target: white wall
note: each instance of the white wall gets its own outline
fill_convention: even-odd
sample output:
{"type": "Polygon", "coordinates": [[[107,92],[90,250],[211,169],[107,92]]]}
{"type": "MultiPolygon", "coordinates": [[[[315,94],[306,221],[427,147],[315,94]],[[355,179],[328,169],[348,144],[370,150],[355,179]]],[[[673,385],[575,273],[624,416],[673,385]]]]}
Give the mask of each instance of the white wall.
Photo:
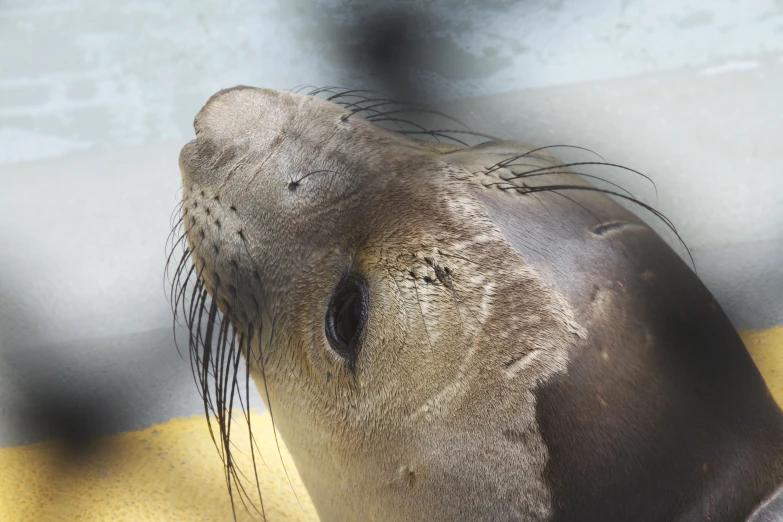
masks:
{"type": "Polygon", "coordinates": [[[365,85],[367,79],[343,68],[338,45],[350,45],[352,5],[396,5],[417,13],[428,8],[439,28],[421,36],[425,75],[432,98],[448,99],[630,76],[682,67],[719,67],[751,68],[760,56],[783,55],[783,4],[778,0],[720,0],[699,2],[679,0],[450,0],[429,0],[397,2],[341,2],[337,0],[126,0],[0,0],[0,163],[23,161],[99,146],[133,145],[188,138],[193,116],[208,95],[223,87],[241,83],[284,89],[303,84],[365,85]],[[438,61],[425,59],[436,48],[438,61]]]}

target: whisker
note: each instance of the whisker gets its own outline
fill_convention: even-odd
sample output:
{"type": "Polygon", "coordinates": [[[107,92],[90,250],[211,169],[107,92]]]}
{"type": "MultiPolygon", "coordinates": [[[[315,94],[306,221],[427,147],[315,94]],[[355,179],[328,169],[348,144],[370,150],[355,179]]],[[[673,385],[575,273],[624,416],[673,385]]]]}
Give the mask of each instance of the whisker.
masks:
{"type": "MultiPolygon", "coordinates": [[[[569,163],[547,166],[516,174],[519,177],[529,176],[536,173],[557,169],[563,169],[581,166],[603,166],[615,168],[633,173],[646,179],[651,183],[655,191],[656,202],[658,198],[657,187],[653,180],[648,176],[634,169],[617,164],[605,162],[573,162],[569,163]]],[[[534,152],[548,147],[541,147],[527,153],[503,160],[484,170],[483,172],[488,173],[494,172],[500,168],[515,166],[512,162],[527,156],[534,152]]],[[[520,164],[522,167],[526,164],[520,164]]]]}
{"type": "Polygon", "coordinates": [[[311,171],[303,175],[299,178],[295,180],[290,181],[288,185],[289,189],[293,189],[299,186],[299,185],[303,180],[312,175],[319,174],[324,174],[329,173],[334,174],[338,174],[336,171],[325,169],[321,170],[311,171]]]}
{"type": "Polygon", "coordinates": [[[631,197],[635,197],[632,193],[620,185],[605,179],[599,176],[587,174],[586,173],[571,171],[553,171],[549,172],[539,172],[532,174],[524,174],[505,179],[501,182],[489,183],[483,186],[489,187],[501,185],[506,186],[506,185],[519,186],[509,182],[512,180],[550,175],[572,175],[584,177],[597,180],[609,184],[622,191],[631,197]]]}
{"type": "MultiPolygon", "coordinates": [[[[182,234],[178,240],[173,244],[170,252],[167,257],[166,264],[166,268],[164,271],[164,290],[171,282],[169,268],[171,263],[172,257],[175,253],[176,247],[186,238],[186,234],[182,234]]],[[[182,264],[182,260],[180,260],[179,265],[182,264]]]]}
{"type": "Polygon", "coordinates": [[[489,135],[467,130],[438,129],[437,130],[423,131],[419,132],[413,131],[402,131],[402,133],[407,134],[432,134],[434,133],[440,136],[448,137],[448,138],[458,142],[466,146],[469,146],[461,141],[457,140],[453,137],[447,135],[446,133],[449,133],[467,135],[494,140],[495,138],[489,135]]]}
{"type": "Polygon", "coordinates": [[[689,257],[695,272],[696,266],[692,254],[681,236],[672,222],[662,213],[653,207],[637,199],[624,194],[596,187],[572,185],[548,185],[550,186],[528,187],[524,188],[520,187],[514,187],[515,190],[521,194],[526,194],[536,192],[551,192],[563,190],[580,190],[594,192],[598,192],[618,197],[631,202],[645,209],[650,212],[663,222],[676,236],[681,244],[685,249],[689,257]]]}

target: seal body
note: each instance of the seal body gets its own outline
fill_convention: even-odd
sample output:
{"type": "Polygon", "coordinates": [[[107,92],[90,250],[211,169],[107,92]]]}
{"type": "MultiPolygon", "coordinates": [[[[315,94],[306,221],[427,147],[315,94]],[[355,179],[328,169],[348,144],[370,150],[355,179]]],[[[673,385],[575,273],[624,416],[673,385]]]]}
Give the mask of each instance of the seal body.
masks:
{"type": "Polygon", "coordinates": [[[348,108],[316,97],[239,86],[216,93],[195,118],[196,138],[182,149],[183,221],[191,257],[201,284],[236,332],[241,351],[323,521],[680,520],[743,520],[783,482],[783,418],[735,331],[714,299],[680,257],[643,221],[543,151],[515,142],[495,141],[471,147],[422,141],[381,127],[348,108]]]}

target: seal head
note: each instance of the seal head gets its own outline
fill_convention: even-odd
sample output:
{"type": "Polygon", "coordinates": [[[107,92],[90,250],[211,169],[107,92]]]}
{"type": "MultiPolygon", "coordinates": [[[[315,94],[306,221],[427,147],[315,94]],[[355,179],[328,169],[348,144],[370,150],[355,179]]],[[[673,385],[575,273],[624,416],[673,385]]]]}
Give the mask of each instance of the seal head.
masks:
{"type": "MultiPolygon", "coordinates": [[[[183,186],[182,221],[198,284],[190,325],[207,310],[205,338],[222,338],[234,362],[243,356],[323,520],[674,520],[727,520],[746,515],[781,481],[782,417],[728,320],[698,279],[667,244],[636,216],[544,152],[516,142],[495,141],[472,147],[435,143],[383,128],[353,109],[318,97],[238,86],[215,94],[195,118],[196,139],[184,146],[180,158],[183,186]],[[725,454],[742,447],[737,458],[725,454]]],[[[209,350],[201,355],[202,370],[220,357],[209,350]]]]}

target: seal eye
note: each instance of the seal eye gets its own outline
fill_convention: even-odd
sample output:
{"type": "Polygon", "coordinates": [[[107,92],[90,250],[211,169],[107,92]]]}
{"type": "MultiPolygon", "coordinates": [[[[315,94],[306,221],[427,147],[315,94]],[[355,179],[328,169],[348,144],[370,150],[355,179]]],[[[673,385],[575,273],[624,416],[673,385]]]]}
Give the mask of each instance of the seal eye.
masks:
{"type": "Polygon", "coordinates": [[[331,299],[326,318],[326,333],[332,349],[350,362],[354,362],[358,353],[359,342],[366,318],[367,312],[367,292],[365,283],[357,274],[350,274],[342,279],[338,285],[331,299]]]}

